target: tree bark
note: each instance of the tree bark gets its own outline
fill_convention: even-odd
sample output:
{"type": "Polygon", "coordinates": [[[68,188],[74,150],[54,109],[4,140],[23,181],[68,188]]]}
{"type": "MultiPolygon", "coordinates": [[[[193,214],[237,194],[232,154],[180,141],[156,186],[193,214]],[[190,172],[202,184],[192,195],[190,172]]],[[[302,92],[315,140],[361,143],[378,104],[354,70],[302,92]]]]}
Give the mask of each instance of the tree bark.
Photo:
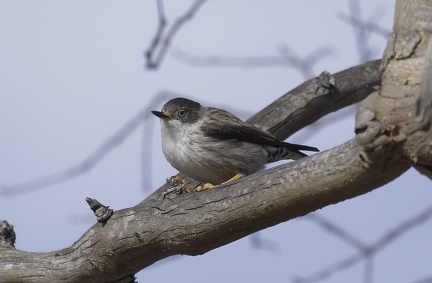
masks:
{"type": "MultiPolygon", "coordinates": [[[[70,247],[62,250],[43,253],[34,253],[16,250],[10,240],[3,238],[12,233],[0,233],[0,282],[117,282],[130,280],[136,272],[164,258],[177,254],[198,255],[236,240],[257,231],[308,213],[320,208],[366,193],[383,185],[396,178],[414,165],[430,177],[432,165],[431,152],[431,112],[432,49],[428,31],[424,27],[430,25],[432,5],[431,1],[424,1],[424,6],[420,6],[418,1],[397,1],[395,23],[381,66],[383,75],[381,80],[378,61],[366,63],[331,76],[326,73],[301,85],[253,117],[248,121],[284,138],[304,126],[331,112],[358,101],[372,92],[362,103],[356,118],[356,138],[327,151],[254,174],[209,191],[179,195],[171,199],[163,198],[169,186],[164,185],[137,206],[115,212],[105,224],[96,224],[70,247]],[[421,25],[417,12],[426,10],[429,14],[425,19],[421,18],[426,24],[421,25]]],[[[192,186],[197,184],[185,178],[192,186]]]]}
{"type": "Polygon", "coordinates": [[[356,140],[362,148],[361,156],[365,166],[373,165],[381,157],[377,156],[386,151],[392,156],[398,155],[431,179],[432,177],[432,134],[431,130],[432,116],[432,50],[430,37],[432,22],[432,1],[396,1],[396,7],[394,28],[389,40],[384,54],[381,68],[383,72],[382,85],[380,90],[375,92],[362,103],[356,118],[356,140]]]}

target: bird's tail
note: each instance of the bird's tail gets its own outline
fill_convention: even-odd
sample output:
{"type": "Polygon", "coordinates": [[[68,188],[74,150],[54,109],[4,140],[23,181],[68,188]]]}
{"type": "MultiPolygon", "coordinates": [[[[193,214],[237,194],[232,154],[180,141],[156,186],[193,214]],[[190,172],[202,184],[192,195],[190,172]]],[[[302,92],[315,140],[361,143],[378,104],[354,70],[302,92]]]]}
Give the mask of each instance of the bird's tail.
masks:
{"type": "Polygon", "coordinates": [[[286,159],[290,159],[297,160],[301,158],[308,156],[299,150],[301,150],[318,152],[320,150],[318,149],[310,146],[295,144],[288,143],[284,143],[285,147],[273,147],[272,149],[268,150],[268,154],[267,163],[275,162],[281,160],[286,159]]]}

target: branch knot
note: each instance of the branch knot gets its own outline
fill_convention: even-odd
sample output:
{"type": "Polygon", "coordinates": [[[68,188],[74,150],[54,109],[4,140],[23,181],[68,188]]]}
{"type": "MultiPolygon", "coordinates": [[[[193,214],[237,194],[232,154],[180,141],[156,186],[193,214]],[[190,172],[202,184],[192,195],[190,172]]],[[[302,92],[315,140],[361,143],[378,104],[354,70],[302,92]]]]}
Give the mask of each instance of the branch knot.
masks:
{"type": "Polygon", "coordinates": [[[6,221],[4,220],[0,220],[0,247],[6,247],[15,248],[14,244],[16,239],[16,235],[14,231],[14,226],[10,224],[6,221]]]}

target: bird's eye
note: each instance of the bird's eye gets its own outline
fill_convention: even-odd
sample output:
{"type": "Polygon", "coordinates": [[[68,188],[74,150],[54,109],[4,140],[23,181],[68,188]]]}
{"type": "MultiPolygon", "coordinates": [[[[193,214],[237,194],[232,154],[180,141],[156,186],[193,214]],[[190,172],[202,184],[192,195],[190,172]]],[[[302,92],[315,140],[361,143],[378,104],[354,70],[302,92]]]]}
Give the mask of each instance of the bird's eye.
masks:
{"type": "Polygon", "coordinates": [[[181,108],[178,112],[179,117],[182,118],[186,117],[187,112],[185,111],[187,110],[182,109],[181,108]]]}

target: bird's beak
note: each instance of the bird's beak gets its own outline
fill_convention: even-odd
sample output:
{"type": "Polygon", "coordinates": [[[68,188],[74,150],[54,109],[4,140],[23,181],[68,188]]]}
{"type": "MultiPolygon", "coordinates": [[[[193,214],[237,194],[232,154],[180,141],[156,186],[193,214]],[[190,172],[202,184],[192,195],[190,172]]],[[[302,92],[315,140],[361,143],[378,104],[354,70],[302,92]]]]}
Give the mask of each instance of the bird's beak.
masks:
{"type": "Polygon", "coordinates": [[[151,113],[158,117],[163,119],[165,118],[169,118],[170,116],[163,112],[157,111],[151,111],[151,113]]]}

